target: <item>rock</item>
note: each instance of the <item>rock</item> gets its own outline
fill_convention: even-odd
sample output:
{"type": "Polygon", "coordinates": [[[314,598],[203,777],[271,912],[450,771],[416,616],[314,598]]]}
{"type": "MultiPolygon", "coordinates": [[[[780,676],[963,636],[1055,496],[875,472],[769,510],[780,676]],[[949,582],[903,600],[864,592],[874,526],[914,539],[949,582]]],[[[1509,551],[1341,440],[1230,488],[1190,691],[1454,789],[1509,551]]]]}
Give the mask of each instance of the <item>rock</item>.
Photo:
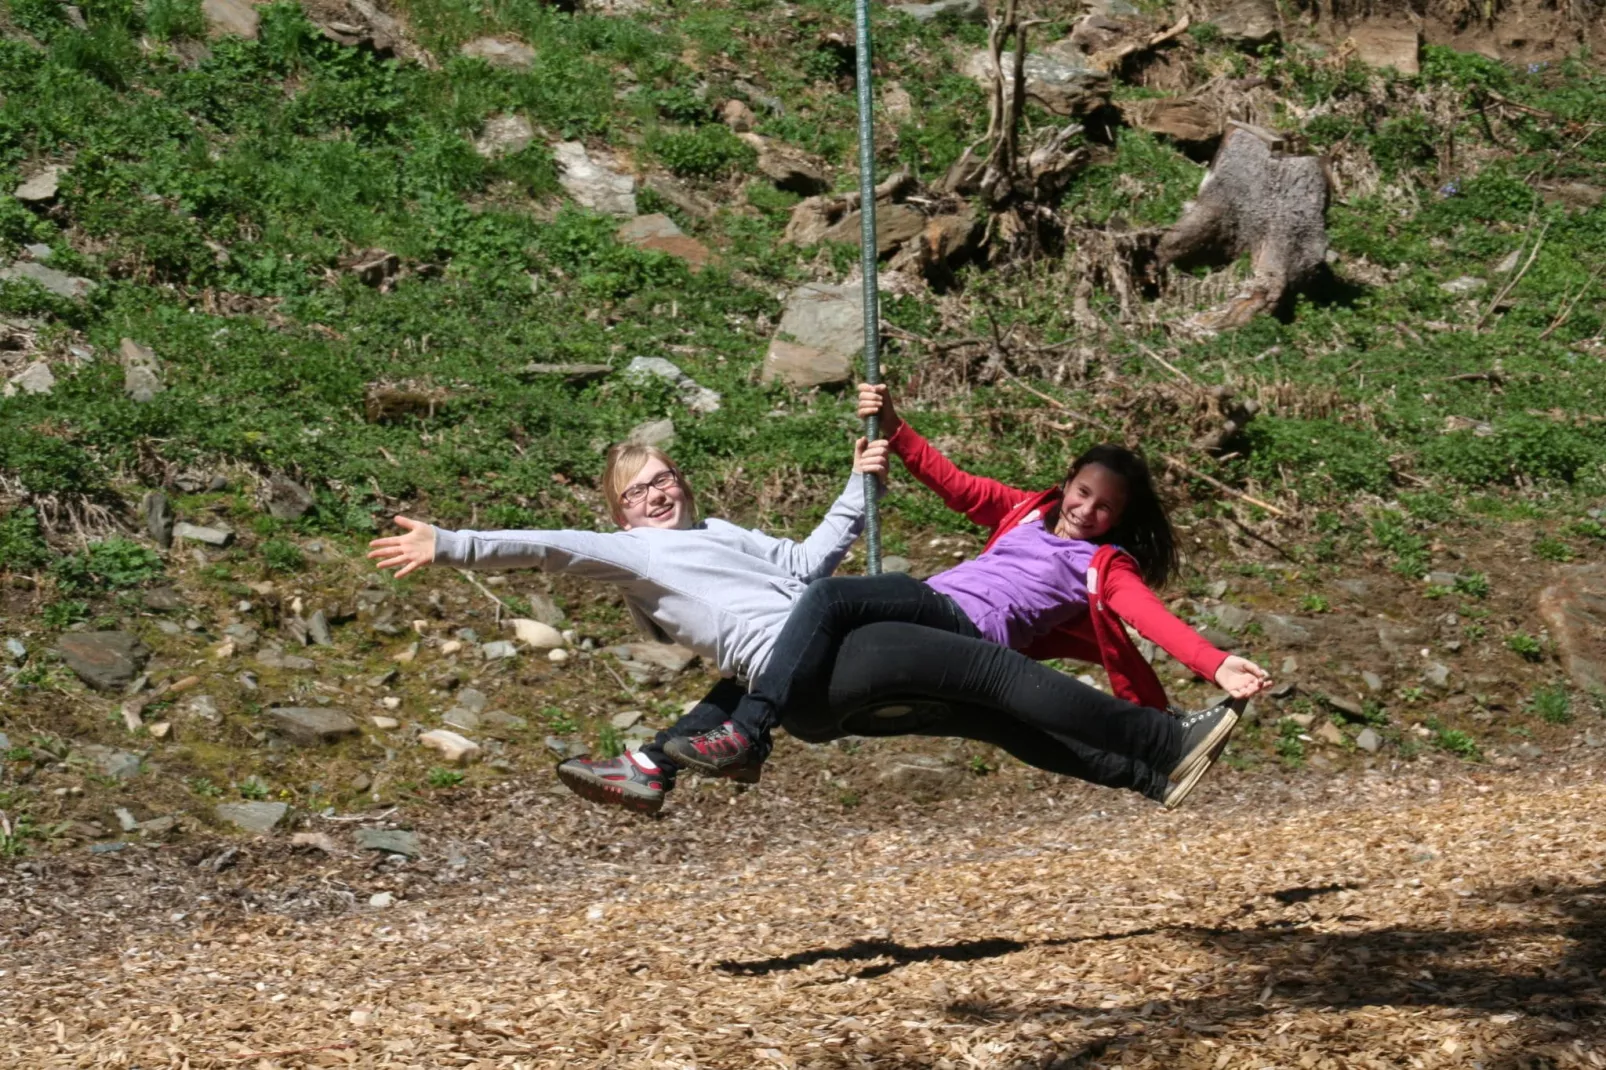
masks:
{"type": "MultiPolygon", "coordinates": [[[[13,637],[8,637],[4,642],[3,646],[9,659],[14,663],[19,664],[27,658],[27,648],[21,641],[13,637]]],[[[0,750],[4,750],[10,744],[0,745],[0,750]]]]}
{"type": "Polygon", "coordinates": [[[1334,746],[1342,746],[1346,738],[1337,725],[1330,721],[1325,721],[1315,732],[1316,737],[1322,742],[1334,746]]]}
{"type": "Polygon", "coordinates": [[[1197,101],[1181,99],[1157,100],[1124,101],[1121,106],[1123,118],[1131,125],[1152,133],[1188,143],[1198,143],[1213,140],[1221,135],[1223,127],[1219,116],[1197,101]]]}
{"type": "Polygon", "coordinates": [[[1233,650],[1238,644],[1235,636],[1214,625],[1209,625],[1198,629],[1199,635],[1212,645],[1227,651],[1233,650]]]}
{"type": "Polygon", "coordinates": [[[504,640],[499,640],[483,644],[480,648],[481,655],[486,661],[516,658],[518,653],[517,648],[513,642],[504,640]]]}
{"type": "Polygon", "coordinates": [[[202,0],[201,10],[207,24],[208,36],[212,38],[235,36],[251,40],[258,38],[260,17],[254,6],[247,0],[202,0]]]}
{"type": "Polygon", "coordinates": [[[1430,586],[1453,587],[1461,578],[1458,574],[1446,571],[1430,571],[1424,577],[1423,583],[1430,586]]]}
{"type": "Polygon", "coordinates": [[[511,623],[518,641],[534,649],[546,650],[565,646],[564,638],[556,628],[532,619],[513,619],[511,623]]]}
{"type": "Polygon", "coordinates": [[[905,557],[898,555],[888,555],[883,558],[881,562],[882,573],[909,573],[912,567],[912,562],[905,557]]]}
{"type": "Polygon", "coordinates": [[[720,111],[720,119],[729,129],[738,134],[751,131],[757,122],[757,117],[746,102],[736,98],[731,98],[725,102],[720,111]]]}
{"type": "Polygon", "coordinates": [[[1232,604],[1224,604],[1212,609],[1211,613],[1215,618],[1218,625],[1230,632],[1237,633],[1254,620],[1254,613],[1232,604]]]}
{"type": "Polygon", "coordinates": [[[623,376],[628,383],[643,384],[658,378],[671,384],[684,404],[693,412],[704,415],[719,411],[722,395],[697,383],[672,362],[660,357],[635,357],[624,369],[623,376]]]}
{"type": "Polygon", "coordinates": [[[1324,699],[1325,704],[1334,711],[1340,714],[1347,720],[1353,722],[1363,722],[1366,718],[1364,707],[1355,700],[1340,696],[1326,695],[1324,699]]]}
{"type": "Polygon", "coordinates": [[[891,10],[904,14],[921,23],[933,22],[944,15],[957,21],[986,23],[986,11],[980,0],[935,0],[930,3],[908,3],[891,5],[891,10]]]}
{"type": "Polygon", "coordinates": [[[555,663],[562,663],[568,661],[570,656],[567,650],[560,648],[556,648],[548,651],[548,661],[555,663]]]}
{"type": "Polygon", "coordinates": [[[480,715],[481,722],[486,731],[495,738],[506,738],[508,733],[520,731],[528,727],[528,723],[526,719],[506,712],[502,710],[489,710],[480,715]]]}
{"type": "Polygon", "coordinates": [[[301,519],[315,505],[315,497],[309,489],[281,474],[269,476],[263,495],[265,508],[271,517],[280,521],[291,522],[301,519]]]}
{"type": "Polygon", "coordinates": [[[142,642],[130,633],[119,631],[65,633],[58,641],[56,649],[71,670],[91,688],[101,691],[121,691],[136,677],[152,653],[142,642]]]}
{"type": "Polygon", "coordinates": [[[1543,749],[1530,742],[1523,742],[1507,747],[1507,753],[1513,756],[1532,759],[1542,757],[1544,753],[1543,749]]]}
{"type": "MultiPolygon", "coordinates": [[[[926,226],[926,216],[910,204],[876,204],[876,238],[878,256],[885,256],[922,233],[926,226]]],[[[820,240],[856,244],[861,240],[862,221],[860,212],[852,210],[825,231],[820,240]]]]}
{"type": "Polygon", "coordinates": [[[93,282],[31,261],[27,261],[0,268],[0,280],[8,282],[32,282],[49,292],[61,297],[75,300],[86,296],[96,288],[93,282]]]}
{"type": "Polygon", "coordinates": [[[134,831],[138,826],[138,822],[127,808],[121,807],[114,808],[114,815],[117,819],[121,828],[125,832],[134,831]]]}
{"type": "Polygon", "coordinates": [[[1382,737],[1371,727],[1366,727],[1361,730],[1356,737],[1355,741],[1357,748],[1368,753],[1377,753],[1382,743],[1382,737]]]}
{"type": "MultiPolygon", "coordinates": [[[[1028,53],[1024,62],[1027,96],[1054,114],[1069,117],[1080,117],[1095,110],[1107,101],[1109,78],[1106,72],[1096,69],[1067,49],[1065,53],[1053,56],[1040,53],[1028,53]]],[[[987,91],[991,89],[994,71],[990,53],[984,49],[971,53],[961,72],[976,81],[987,91]]],[[[999,60],[1004,73],[1004,93],[1012,93],[1013,52],[1003,52],[999,60]]]]}
{"type": "Polygon", "coordinates": [[[57,197],[60,186],[60,178],[69,169],[60,165],[52,165],[44,168],[19,185],[14,192],[14,198],[27,203],[48,203],[57,197]]]}
{"type": "Polygon", "coordinates": [[[1361,672],[1362,679],[1368,690],[1374,693],[1382,691],[1385,684],[1379,675],[1369,670],[1361,672]]]}
{"type": "MultiPolygon", "coordinates": [[[[173,535],[174,522],[168,498],[161,490],[153,490],[145,493],[142,498],[140,508],[147,532],[158,545],[165,549],[171,546],[173,535]]],[[[147,607],[151,606],[149,593],[145,599],[147,607]]]]}
{"type": "Polygon", "coordinates": [[[1404,76],[1417,76],[1420,72],[1419,55],[1421,40],[1421,33],[1414,25],[1393,26],[1376,23],[1364,23],[1350,31],[1349,39],[1354,45],[1356,57],[1368,66],[1376,68],[1391,68],[1404,76]]]}
{"type": "Polygon", "coordinates": [[[525,600],[531,608],[531,618],[540,622],[554,627],[558,627],[565,623],[566,618],[562,609],[548,596],[539,592],[531,592],[525,594],[525,600]]]}
{"type": "Polygon", "coordinates": [[[466,764],[475,760],[479,754],[481,749],[478,744],[454,732],[443,729],[436,729],[419,735],[418,742],[422,745],[440,751],[443,760],[450,764],[466,764]]]}
{"type": "Polygon", "coordinates": [[[1206,17],[1216,27],[1224,39],[1237,45],[1252,47],[1267,43],[1279,35],[1280,20],[1275,0],[1234,0],[1206,17]]]}
{"type": "Polygon", "coordinates": [[[1307,625],[1287,616],[1266,613],[1258,617],[1265,636],[1268,641],[1279,646],[1300,647],[1308,644],[1313,639],[1313,633],[1307,625]]]}
{"type": "Polygon", "coordinates": [[[198,542],[220,548],[225,548],[233,542],[235,535],[230,529],[216,527],[204,527],[190,524],[186,522],[178,522],[173,527],[172,533],[174,537],[198,542]]]}
{"type": "Polygon", "coordinates": [[[1606,691],[1606,565],[1595,564],[1564,567],[1555,571],[1556,582],[1543,589],[1538,598],[1537,610],[1546,626],[1563,668],[1578,687],[1586,692],[1595,693],[1606,691]]]}
{"type": "Polygon", "coordinates": [[[493,67],[526,71],[532,67],[536,58],[536,51],[530,46],[515,39],[492,37],[481,37],[464,43],[459,50],[461,55],[482,60],[493,67]]]}
{"type": "Polygon", "coordinates": [[[171,834],[178,826],[178,820],[175,816],[164,815],[141,822],[138,826],[138,830],[145,838],[154,839],[165,837],[171,834]]]}
{"type": "Polygon", "coordinates": [[[661,252],[685,261],[693,270],[700,270],[712,260],[712,254],[708,247],[696,239],[685,235],[670,218],[659,213],[652,213],[628,221],[620,226],[616,233],[618,240],[644,250],[661,252]]]}
{"type": "Polygon", "coordinates": [[[76,749],[86,758],[93,762],[103,775],[122,781],[131,779],[139,774],[142,760],[138,755],[97,744],[89,744],[76,749]]]}
{"type": "Polygon", "coordinates": [[[360,849],[400,855],[410,858],[418,858],[421,854],[420,840],[414,832],[403,830],[364,828],[355,833],[356,846],[360,849]]]}
{"type": "Polygon", "coordinates": [[[1486,280],[1476,277],[1463,275],[1455,279],[1439,284],[1439,290],[1455,295],[1463,295],[1473,293],[1484,289],[1487,285],[1486,280]]]}
{"type": "Polygon", "coordinates": [[[315,849],[325,854],[334,855],[339,853],[336,843],[327,833],[319,832],[298,832],[293,834],[290,841],[292,846],[315,849]]]}
{"type": "Polygon", "coordinates": [[[12,396],[18,393],[29,395],[49,395],[57,382],[46,361],[34,361],[9,380],[5,392],[6,396],[12,396]]]}
{"type": "Polygon", "coordinates": [[[677,675],[698,663],[699,655],[689,648],[676,644],[641,641],[606,647],[603,652],[611,654],[623,661],[652,666],[677,675]]]}
{"type": "Polygon", "coordinates": [[[233,641],[235,649],[242,652],[254,649],[259,644],[260,636],[256,628],[248,624],[242,623],[227,625],[223,630],[225,637],[233,641]]]}
{"type": "Polygon", "coordinates": [[[344,711],[336,708],[304,707],[276,707],[265,711],[271,726],[292,742],[304,746],[315,746],[336,742],[345,736],[359,734],[360,728],[356,721],[344,711]]]}
{"type": "Polygon", "coordinates": [[[381,891],[371,895],[368,902],[371,907],[379,909],[383,909],[391,907],[395,902],[395,898],[394,894],[388,891],[381,891]]]}
{"type": "Polygon", "coordinates": [[[1586,183],[1571,181],[1555,183],[1540,183],[1538,188],[1545,203],[1551,205],[1559,205],[1569,210],[1589,211],[1599,206],[1606,198],[1606,189],[1586,183]]]}
{"type": "Polygon", "coordinates": [[[543,741],[546,748],[553,754],[561,759],[565,759],[587,753],[586,748],[582,745],[554,736],[546,736],[543,741]]]}
{"type": "Polygon", "coordinates": [[[375,727],[381,730],[387,731],[395,729],[400,726],[400,722],[396,719],[388,716],[375,715],[371,717],[371,721],[375,727]]]}
{"type": "Polygon", "coordinates": [[[352,264],[349,269],[363,285],[376,288],[383,288],[386,282],[398,274],[401,264],[399,257],[392,253],[379,251],[375,254],[367,254],[360,260],[352,264]]]}
{"type": "Polygon", "coordinates": [[[1284,719],[1292,722],[1302,729],[1307,729],[1314,723],[1315,715],[1308,713],[1291,713],[1286,715],[1284,719]]]}
{"type": "Polygon", "coordinates": [[[638,724],[644,717],[643,711],[637,710],[627,710],[613,715],[610,719],[610,723],[615,730],[623,731],[631,728],[638,724]]]}
{"type": "Polygon", "coordinates": [[[182,710],[187,718],[192,718],[212,724],[220,724],[222,717],[214,698],[205,694],[198,694],[193,696],[183,705],[182,710]]]}
{"type": "Polygon", "coordinates": [[[479,716],[471,710],[459,706],[449,709],[442,717],[442,722],[449,726],[467,731],[479,730],[481,722],[479,716]]]}
{"type": "Polygon", "coordinates": [[[849,382],[864,344],[863,297],[859,283],[835,285],[816,283],[801,286],[789,295],[778,330],[769,347],[760,378],[767,383],[778,379],[801,389],[849,382]]]}
{"type": "Polygon", "coordinates": [[[756,168],[779,189],[807,197],[826,192],[831,187],[823,165],[800,151],[754,133],[745,133],[737,136],[757,150],[756,168]]]}
{"type": "Polygon", "coordinates": [[[911,94],[902,85],[892,84],[883,87],[881,110],[887,118],[896,121],[912,117],[914,113],[914,106],[911,94]]]}
{"type": "Polygon", "coordinates": [[[290,806],[284,802],[249,801],[234,803],[221,803],[216,806],[215,813],[218,819],[246,831],[261,834],[269,833],[283,821],[290,810],[290,806]]]}
{"type": "Polygon", "coordinates": [[[665,449],[675,441],[675,427],[672,419],[666,418],[657,420],[646,421],[633,427],[627,435],[627,441],[631,444],[665,449]]]}
{"type": "Polygon", "coordinates": [[[535,141],[535,132],[528,119],[521,115],[513,114],[502,114],[488,118],[483,126],[480,137],[475,141],[475,151],[484,158],[495,159],[520,152],[535,141]]]}
{"type": "Polygon", "coordinates": [[[636,216],[637,210],[634,192],[636,182],[632,176],[618,172],[605,164],[592,159],[584,145],[578,142],[561,142],[552,150],[559,170],[559,181],[575,200],[583,206],[603,213],[625,216],[636,216]]]}
{"type": "Polygon", "coordinates": [[[964,783],[966,772],[937,759],[921,755],[895,755],[884,761],[877,775],[878,784],[898,793],[930,797],[942,797],[953,793],[964,783]]]}
{"type": "Polygon", "coordinates": [[[321,646],[332,646],[332,635],[326,612],[321,609],[311,614],[306,621],[306,629],[308,638],[315,644],[321,646]]]}
{"type": "Polygon", "coordinates": [[[1422,679],[1430,686],[1439,690],[1448,690],[1450,669],[1441,663],[1433,662],[1423,672],[1422,679]]]}
{"type": "Polygon", "coordinates": [[[457,704],[476,713],[483,711],[488,703],[488,696],[474,687],[460,689],[456,696],[457,704]]]}
{"type": "Polygon", "coordinates": [[[1363,579],[1342,579],[1334,581],[1333,585],[1353,597],[1359,599],[1365,599],[1371,592],[1371,584],[1363,579]]]}

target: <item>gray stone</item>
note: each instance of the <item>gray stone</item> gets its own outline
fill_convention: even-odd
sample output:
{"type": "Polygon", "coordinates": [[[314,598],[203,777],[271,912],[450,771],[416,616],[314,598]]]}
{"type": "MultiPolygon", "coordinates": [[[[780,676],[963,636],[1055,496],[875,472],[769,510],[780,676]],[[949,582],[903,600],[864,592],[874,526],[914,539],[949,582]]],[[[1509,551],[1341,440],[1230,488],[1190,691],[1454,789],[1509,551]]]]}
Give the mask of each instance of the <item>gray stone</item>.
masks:
{"type": "Polygon", "coordinates": [[[931,3],[909,3],[892,5],[891,10],[904,14],[922,23],[930,22],[947,15],[955,20],[982,23],[986,23],[986,12],[980,0],[937,0],[931,3]]]}
{"type": "Polygon", "coordinates": [[[561,608],[548,596],[539,592],[527,592],[525,598],[531,609],[530,618],[553,627],[559,627],[566,622],[566,618],[561,608]]]}
{"type": "Polygon", "coordinates": [[[479,713],[485,709],[488,703],[488,697],[481,691],[472,687],[460,689],[455,697],[458,705],[475,713],[479,713]]]}
{"type": "Polygon", "coordinates": [[[292,742],[304,746],[314,746],[335,742],[346,736],[358,734],[360,730],[356,721],[344,711],[335,708],[277,707],[265,711],[271,726],[292,742]]]}
{"type": "Polygon", "coordinates": [[[532,67],[536,58],[536,52],[532,47],[519,40],[491,37],[481,37],[465,43],[460,48],[460,55],[483,60],[491,66],[506,69],[527,71],[532,67]]]}
{"type": "Polygon", "coordinates": [[[245,831],[260,834],[272,832],[289,814],[290,806],[284,802],[249,801],[217,804],[215,814],[220,821],[233,825],[245,831]]]}
{"type": "Polygon", "coordinates": [[[8,637],[4,642],[4,648],[11,661],[15,663],[21,663],[27,657],[27,648],[21,641],[13,637],[8,637]]]}
{"type": "Polygon", "coordinates": [[[1424,583],[1430,586],[1453,587],[1461,577],[1457,573],[1445,571],[1429,571],[1424,578],[1424,583]]]}
{"type": "Polygon", "coordinates": [[[56,380],[46,361],[34,361],[9,380],[6,392],[7,396],[19,393],[30,395],[47,395],[52,392],[56,380]]]}
{"type": "Polygon", "coordinates": [[[1361,703],[1347,697],[1327,695],[1324,700],[1330,708],[1347,720],[1355,722],[1365,721],[1365,710],[1361,703]]]}
{"type": "Polygon", "coordinates": [[[474,731],[479,729],[481,725],[481,718],[474,712],[466,708],[459,706],[449,709],[442,717],[442,722],[447,725],[467,731],[474,731]]]}
{"type": "Polygon", "coordinates": [[[52,165],[44,168],[17,187],[13,194],[16,199],[29,203],[46,203],[55,199],[59,192],[60,178],[67,170],[66,166],[52,165]]]}
{"type": "Polygon", "coordinates": [[[486,660],[498,660],[516,658],[518,653],[516,644],[508,640],[498,640],[483,644],[480,649],[482,657],[486,660]]]}
{"type": "Polygon", "coordinates": [[[122,831],[127,832],[133,831],[138,828],[139,822],[126,807],[116,807],[114,811],[114,815],[118,821],[122,831]]]}
{"type": "Polygon", "coordinates": [[[1555,582],[1541,591],[1537,604],[1538,612],[1549,632],[1562,666],[1576,686],[1588,692],[1606,692],[1606,565],[1595,564],[1565,567],[1555,570],[1555,582]]]}
{"type": "Polygon", "coordinates": [[[139,773],[142,760],[138,755],[97,744],[90,744],[79,748],[79,752],[90,761],[105,775],[120,781],[132,779],[139,773]]]}
{"type": "MultiPolygon", "coordinates": [[[[53,255],[53,249],[48,245],[41,243],[30,243],[23,247],[25,254],[31,259],[41,262],[48,261],[53,255]]],[[[82,347],[69,347],[70,351],[77,355],[76,351],[82,347]]]]}
{"type": "Polygon", "coordinates": [[[1230,651],[1238,645],[1236,637],[1220,628],[1213,625],[1209,625],[1198,629],[1199,635],[1212,645],[1224,650],[1230,651]]]}
{"type": "Polygon", "coordinates": [[[1428,685],[1440,690],[1448,689],[1450,672],[1449,668],[1441,663],[1433,662],[1424,670],[1422,678],[1428,685]]]}
{"type": "Polygon", "coordinates": [[[622,373],[626,381],[639,386],[660,379],[670,384],[682,401],[691,411],[701,414],[710,414],[719,410],[722,398],[718,393],[697,383],[672,362],[660,357],[637,357],[632,359],[622,373]]]}
{"type": "Polygon", "coordinates": [[[1357,748],[1368,753],[1377,753],[1381,746],[1382,742],[1381,736],[1371,727],[1366,727],[1361,730],[1356,737],[1355,741],[1357,748]]]}
{"type": "Polygon", "coordinates": [[[326,612],[320,609],[313,612],[306,620],[306,628],[308,637],[312,643],[321,646],[333,646],[332,636],[326,612]]]}
{"type": "Polygon", "coordinates": [[[854,374],[855,361],[863,348],[863,294],[858,283],[837,285],[814,283],[800,287],[789,294],[779,327],[765,357],[761,378],[766,382],[778,380],[802,389],[849,382],[854,374]]]}
{"type": "Polygon", "coordinates": [[[1220,626],[1230,632],[1237,633],[1254,620],[1254,613],[1232,604],[1226,604],[1213,608],[1212,613],[1220,626]]]}
{"type": "Polygon", "coordinates": [[[557,736],[546,736],[543,741],[546,748],[553,754],[561,759],[565,759],[587,753],[586,748],[581,744],[569,741],[557,736]]]}
{"type": "Polygon", "coordinates": [[[617,713],[610,718],[610,723],[615,730],[623,731],[631,728],[638,724],[644,717],[643,711],[637,710],[628,710],[617,713]]]}
{"type": "Polygon", "coordinates": [[[32,261],[27,261],[0,268],[0,280],[8,282],[32,282],[57,296],[76,300],[88,295],[96,288],[93,282],[32,261]]]}
{"type": "Polygon", "coordinates": [[[672,419],[664,419],[646,421],[633,427],[627,435],[627,441],[633,445],[648,446],[663,449],[673,444],[675,440],[675,426],[672,419]]]}
{"type": "Polygon", "coordinates": [[[1087,6],[1090,13],[1116,19],[1131,18],[1142,14],[1142,10],[1128,0],[1089,0],[1087,6]]]}
{"type": "Polygon", "coordinates": [[[1206,589],[1208,596],[1213,599],[1218,600],[1223,599],[1229,588],[1228,582],[1224,580],[1218,580],[1212,582],[1206,589]]]}
{"type": "Polygon", "coordinates": [[[907,573],[911,571],[912,563],[908,558],[898,555],[888,555],[881,560],[882,573],[907,573]]]}
{"type": "Polygon", "coordinates": [[[1280,18],[1274,0],[1234,0],[1207,16],[1206,20],[1215,25],[1226,41],[1245,46],[1255,46],[1269,42],[1279,35],[1280,18]]]}
{"type": "Polygon", "coordinates": [[[522,151],[535,141],[535,132],[528,119],[521,115],[513,114],[502,114],[488,118],[475,145],[476,152],[484,158],[495,159],[522,151]]]}
{"type": "Polygon", "coordinates": [[[418,858],[421,854],[421,846],[417,834],[410,831],[369,828],[356,830],[355,840],[358,847],[362,849],[402,855],[409,858],[418,858]]]}
{"type": "Polygon", "coordinates": [[[604,213],[622,216],[635,216],[637,212],[634,178],[592,158],[581,142],[561,142],[552,150],[559,170],[559,181],[575,200],[583,206],[604,213]]]}
{"type": "Polygon", "coordinates": [[[143,603],[147,609],[166,612],[182,609],[185,605],[183,597],[177,590],[171,587],[164,586],[150,589],[143,594],[143,603]]]}
{"type": "Polygon", "coordinates": [[[883,761],[877,776],[878,784],[895,792],[928,797],[942,797],[953,793],[965,782],[965,771],[934,758],[921,755],[894,755],[883,761]]]}
{"type": "Polygon", "coordinates": [[[1374,693],[1381,691],[1384,687],[1384,683],[1381,677],[1377,674],[1369,670],[1361,672],[1362,679],[1368,690],[1374,693]]]}
{"type": "MultiPolygon", "coordinates": [[[[914,238],[927,228],[927,216],[913,205],[881,203],[876,210],[876,234],[877,256],[886,256],[914,238]]],[[[857,244],[862,239],[862,219],[859,211],[850,211],[821,234],[819,240],[857,244]]]]}
{"type": "Polygon", "coordinates": [[[265,507],[270,516],[278,520],[291,522],[301,519],[315,505],[315,497],[309,489],[281,474],[269,476],[265,489],[265,507]]]}
{"type": "Polygon", "coordinates": [[[138,674],[152,653],[137,637],[122,631],[67,633],[58,640],[57,650],[70,669],[91,688],[102,691],[122,691],[138,674]]]}
{"type": "Polygon", "coordinates": [[[508,733],[520,731],[528,727],[527,719],[499,710],[489,710],[479,715],[483,731],[495,738],[506,738],[508,733]]]}
{"type": "Polygon", "coordinates": [[[206,694],[197,694],[190,698],[182,708],[187,716],[213,724],[220,723],[222,718],[214,698],[206,694]]]}
{"type": "Polygon", "coordinates": [[[150,819],[142,822],[137,826],[142,836],[149,838],[159,838],[167,836],[178,828],[178,819],[170,814],[150,819]]]}
{"type": "Polygon", "coordinates": [[[147,531],[155,542],[164,549],[170,548],[173,537],[174,520],[167,495],[159,490],[150,490],[141,499],[141,512],[147,531]]]}
{"type": "Polygon", "coordinates": [[[153,350],[125,337],[120,344],[120,360],[124,370],[124,393],[137,403],[146,403],[154,399],[164,388],[160,374],[160,365],[153,350]]]}
{"type": "MultiPolygon", "coordinates": [[[[1107,101],[1109,77],[1106,72],[1094,67],[1080,53],[1068,48],[1054,54],[1028,53],[1023,64],[1027,96],[1054,114],[1067,117],[1085,115],[1107,101]]],[[[989,91],[993,83],[994,69],[989,50],[974,51],[965,62],[963,73],[989,91]]],[[[1003,52],[1000,57],[1006,95],[1012,91],[1013,52],[1003,52]]]]}
{"type": "Polygon", "coordinates": [[[699,655],[689,648],[677,644],[649,642],[642,641],[606,647],[603,652],[611,654],[623,661],[655,667],[672,674],[684,672],[698,662],[699,655]]]}
{"type": "Polygon", "coordinates": [[[173,527],[172,533],[175,538],[185,539],[220,548],[228,547],[235,538],[234,532],[226,528],[197,526],[184,522],[177,522],[173,527]]]}
{"type": "Polygon", "coordinates": [[[251,625],[243,623],[237,623],[226,626],[223,630],[224,637],[233,641],[236,651],[247,652],[256,648],[260,640],[260,636],[256,628],[251,625]]]}
{"type": "Polygon", "coordinates": [[[1530,742],[1523,742],[1508,747],[1507,752],[1513,756],[1527,758],[1535,758],[1542,757],[1544,753],[1543,749],[1530,742]]]}
{"type": "Polygon", "coordinates": [[[1334,581],[1333,585],[1339,589],[1356,598],[1365,598],[1370,594],[1371,586],[1369,582],[1363,579],[1341,579],[1334,581]]]}
{"type": "Polygon", "coordinates": [[[1457,278],[1440,284],[1439,289],[1453,295],[1465,295],[1479,291],[1487,287],[1487,281],[1481,278],[1470,276],[1461,276],[1457,278]]]}
{"type": "Polygon", "coordinates": [[[1276,645],[1294,647],[1304,646],[1310,642],[1313,636],[1311,629],[1304,624],[1293,618],[1281,615],[1268,613],[1258,616],[1267,640],[1276,645]]]}
{"type": "Polygon", "coordinates": [[[787,145],[752,132],[737,135],[757,151],[756,169],[779,189],[806,197],[821,194],[830,189],[831,184],[822,163],[787,145]]]}
{"type": "Polygon", "coordinates": [[[615,231],[618,240],[644,250],[661,252],[685,261],[694,270],[704,268],[713,258],[713,253],[701,242],[683,233],[670,217],[657,213],[653,213],[628,220],[615,231]]]}

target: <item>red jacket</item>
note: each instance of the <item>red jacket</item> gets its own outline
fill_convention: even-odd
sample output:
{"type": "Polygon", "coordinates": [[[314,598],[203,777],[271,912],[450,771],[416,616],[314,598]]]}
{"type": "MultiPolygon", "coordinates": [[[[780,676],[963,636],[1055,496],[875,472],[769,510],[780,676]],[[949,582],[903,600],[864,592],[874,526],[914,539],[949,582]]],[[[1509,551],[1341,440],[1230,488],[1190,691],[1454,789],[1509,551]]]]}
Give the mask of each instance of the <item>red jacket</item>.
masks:
{"type": "MultiPolygon", "coordinates": [[[[1145,583],[1133,557],[1113,545],[1104,545],[1095,553],[1088,571],[1089,612],[1038,639],[1022,652],[1037,660],[1068,658],[1103,665],[1115,694],[1133,703],[1164,710],[1169,703],[1162,685],[1123,627],[1123,621],[1202,677],[1212,680],[1227,656],[1167,610],[1145,583]]],[[[1001,482],[965,473],[903,421],[888,443],[914,477],[939,495],[950,509],[963,513],[976,524],[993,529],[985,550],[1021,522],[1035,518],[1057,501],[1058,487],[1037,493],[1010,487],[1001,482]]]]}

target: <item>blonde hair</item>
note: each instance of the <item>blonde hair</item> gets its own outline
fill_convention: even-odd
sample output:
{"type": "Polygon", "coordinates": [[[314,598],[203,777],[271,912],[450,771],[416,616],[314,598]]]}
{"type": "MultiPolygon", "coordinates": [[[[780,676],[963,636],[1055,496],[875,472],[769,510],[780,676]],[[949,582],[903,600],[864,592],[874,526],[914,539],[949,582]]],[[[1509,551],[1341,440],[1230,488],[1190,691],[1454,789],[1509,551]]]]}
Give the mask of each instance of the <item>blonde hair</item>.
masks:
{"type": "Polygon", "coordinates": [[[695,498],[691,486],[667,453],[657,447],[627,442],[615,445],[608,450],[602,482],[602,489],[612,517],[617,524],[624,524],[621,495],[650,460],[657,460],[673,471],[694,515],[696,507],[695,498]]]}

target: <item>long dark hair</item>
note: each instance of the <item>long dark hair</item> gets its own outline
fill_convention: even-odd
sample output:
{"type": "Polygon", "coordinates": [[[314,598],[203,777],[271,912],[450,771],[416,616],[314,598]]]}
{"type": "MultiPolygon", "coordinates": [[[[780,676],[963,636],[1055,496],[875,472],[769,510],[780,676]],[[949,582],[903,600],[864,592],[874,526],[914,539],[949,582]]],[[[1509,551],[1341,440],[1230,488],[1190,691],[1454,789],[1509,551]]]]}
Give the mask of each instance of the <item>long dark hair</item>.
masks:
{"type": "Polygon", "coordinates": [[[1088,449],[1074,460],[1058,489],[1060,495],[1044,514],[1045,527],[1052,532],[1057,525],[1064,491],[1082,468],[1090,464],[1102,465],[1123,479],[1127,493],[1127,503],[1118,521],[1101,541],[1118,545],[1135,559],[1146,584],[1156,588],[1163,586],[1179,564],[1175,533],[1154,485],[1150,469],[1142,457],[1127,448],[1112,444],[1101,444],[1088,449]]]}

